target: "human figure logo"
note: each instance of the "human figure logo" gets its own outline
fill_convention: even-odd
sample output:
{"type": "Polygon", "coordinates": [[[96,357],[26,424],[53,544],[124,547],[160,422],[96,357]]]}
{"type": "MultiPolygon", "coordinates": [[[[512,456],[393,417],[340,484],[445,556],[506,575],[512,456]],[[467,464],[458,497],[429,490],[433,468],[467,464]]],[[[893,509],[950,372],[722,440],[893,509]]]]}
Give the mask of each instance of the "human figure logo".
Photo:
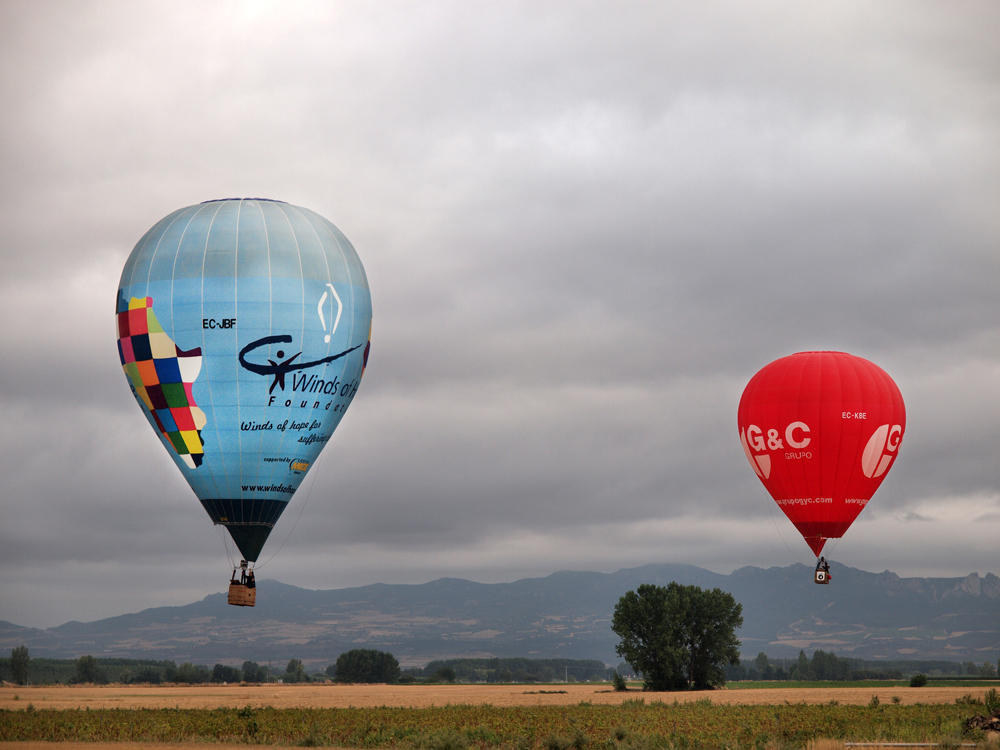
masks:
{"type": "Polygon", "coordinates": [[[284,344],[291,343],[293,339],[290,335],[277,335],[263,337],[248,344],[239,352],[239,364],[245,369],[261,375],[274,377],[267,393],[272,393],[276,387],[283,391],[285,386],[285,375],[289,372],[321,366],[338,359],[360,348],[360,344],[338,353],[314,361],[302,362],[296,362],[297,358],[301,355],[301,351],[291,356],[286,358],[284,350],[279,350],[275,353],[279,360],[267,359],[267,365],[248,361],[246,357],[249,353],[261,347],[279,343],[284,344]]]}

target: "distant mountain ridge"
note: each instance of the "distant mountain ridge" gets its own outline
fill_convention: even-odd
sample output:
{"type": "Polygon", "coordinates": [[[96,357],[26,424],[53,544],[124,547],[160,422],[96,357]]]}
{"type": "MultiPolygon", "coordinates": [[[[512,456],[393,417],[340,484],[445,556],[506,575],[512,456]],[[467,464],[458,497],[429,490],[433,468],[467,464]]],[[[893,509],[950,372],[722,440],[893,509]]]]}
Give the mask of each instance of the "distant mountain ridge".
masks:
{"type": "Polygon", "coordinates": [[[813,585],[808,565],[769,568],[743,567],[726,576],[689,565],[655,564],[608,573],[566,571],[507,583],[486,584],[448,577],[421,584],[381,584],[330,590],[309,590],[266,579],[258,581],[258,604],[254,609],[229,607],[223,592],[187,605],[155,608],[86,623],[73,621],[44,630],[0,622],[0,650],[26,644],[33,657],[73,658],[86,654],[102,657],[150,658],[199,663],[283,662],[294,657],[320,667],[334,662],[340,653],[357,647],[390,651],[406,666],[441,658],[505,656],[587,658],[617,664],[616,637],[609,628],[613,609],[621,595],[643,583],[663,585],[673,582],[728,591],[743,605],[744,625],[739,631],[744,659],[763,651],[775,658],[818,649],[865,659],[945,659],[995,662],[1000,651],[1000,579],[992,573],[955,578],[901,578],[892,572],[874,573],[834,564],[831,586],[813,585]]]}

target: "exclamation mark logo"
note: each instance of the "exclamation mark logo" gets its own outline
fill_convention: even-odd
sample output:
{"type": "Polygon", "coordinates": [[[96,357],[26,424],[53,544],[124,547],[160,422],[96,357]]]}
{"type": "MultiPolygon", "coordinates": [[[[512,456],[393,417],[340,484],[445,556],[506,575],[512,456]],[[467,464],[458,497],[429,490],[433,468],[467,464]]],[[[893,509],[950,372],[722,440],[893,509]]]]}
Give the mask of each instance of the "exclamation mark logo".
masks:
{"type": "Polygon", "coordinates": [[[317,307],[317,312],[323,329],[326,330],[327,326],[324,310],[327,299],[331,298],[330,309],[333,318],[332,325],[328,333],[324,336],[324,342],[329,343],[339,324],[343,309],[343,304],[335,288],[331,283],[327,283],[324,291],[319,300],[317,307]],[[334,313],[334,302],[336,309],[334,313]]]}

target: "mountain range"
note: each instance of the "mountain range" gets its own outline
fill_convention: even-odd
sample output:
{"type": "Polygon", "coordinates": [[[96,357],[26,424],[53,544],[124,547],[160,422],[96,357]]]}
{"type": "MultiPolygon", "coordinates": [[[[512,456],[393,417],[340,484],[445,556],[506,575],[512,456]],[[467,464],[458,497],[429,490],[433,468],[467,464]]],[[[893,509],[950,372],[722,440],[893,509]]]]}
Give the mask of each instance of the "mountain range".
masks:
{"type": "Polygon", "coordinates": [[[160,607],[85,623],[74,621],[43,630],[0,621],[0,650],[27,644],[32,657],[75,658],[81,655],[172,660],[176,662],[241,664],[245,660],[282,663],[293,657],[319,669],[334,662],[340,653],[360,647],[392,652],[403,666],[421,665],[432,659],[466,657],[588,658],[617,665],[616,635],[609,629],[614,606],[622,595],[644,583],[663,585],[673,582],[728,591],[743,606],[744,624],[738,632],[744,659],[765,651],[770,657],[786,657],[821,649],[841,656],[869,659],[942,659],[993,663],[1000,654],[1000,579],[992,573],[955,578],[903,578],[891,572],[872,573],[837,564],[831,566],[832,584],[819,587],[812,582],[812,568],[802,565],[769,568],[745,567],[725,575],[688,565],[656,564],[612,572],[558,572],[545,577],[489,584],[448,577],[416,585],[380,585],[313,591],[266,579],[259,580],[256,608],[229,607],[223,592],[183,606],[160,607]]]}

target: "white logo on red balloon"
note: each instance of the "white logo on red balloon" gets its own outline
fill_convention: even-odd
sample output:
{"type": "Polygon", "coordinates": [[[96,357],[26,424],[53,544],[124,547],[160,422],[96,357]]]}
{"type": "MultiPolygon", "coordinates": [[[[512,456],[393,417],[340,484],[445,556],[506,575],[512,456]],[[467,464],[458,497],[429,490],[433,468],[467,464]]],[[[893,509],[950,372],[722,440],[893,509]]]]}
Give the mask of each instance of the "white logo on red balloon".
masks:
{"type": "Polygon", "coordinates": [[[769,478],[772,466],[771,457],[767,451],[782,450],[786,448],[803,449],[811,443],[810,428],[804,422],[794,421],[786,426],[783,435],[777,428],[762,428],[754,424],[748,425],[745,430],[741,430],[740,437],[747,458],[756,474],[763,479],[769,478]]]}
{"type": "Polygon", "coordinates": [[[867,442],[861,457],[861,468],[865,476],[869,478],[878,478],[885,474],[895,457],[903,435],[903,429],[901,425],[895,425],[883,424],[877,428],[867,442]]]}

